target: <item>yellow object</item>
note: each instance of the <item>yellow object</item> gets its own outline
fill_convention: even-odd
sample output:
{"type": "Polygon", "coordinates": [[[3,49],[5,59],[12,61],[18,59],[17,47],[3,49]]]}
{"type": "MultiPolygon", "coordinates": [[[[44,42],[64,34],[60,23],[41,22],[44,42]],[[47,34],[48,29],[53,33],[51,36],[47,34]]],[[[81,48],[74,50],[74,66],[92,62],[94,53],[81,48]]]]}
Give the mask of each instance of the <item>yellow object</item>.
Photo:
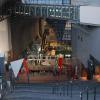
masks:
{"type": "Polygon", "coordinates": [[[57,47],[57,42],[56,41],[52,41],[50,44],[51,47],[57,47]]]}

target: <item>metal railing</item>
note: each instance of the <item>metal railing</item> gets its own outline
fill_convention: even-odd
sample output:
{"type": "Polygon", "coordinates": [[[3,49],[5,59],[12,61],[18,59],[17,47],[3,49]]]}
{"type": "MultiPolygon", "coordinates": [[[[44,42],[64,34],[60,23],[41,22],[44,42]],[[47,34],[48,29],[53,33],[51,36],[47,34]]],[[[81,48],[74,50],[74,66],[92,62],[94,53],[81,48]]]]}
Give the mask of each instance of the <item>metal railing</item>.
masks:
{"type": "MultiPolygon", "coordinates": [[[[56,97],[56,99],[57,100],[57,98],[64,98],[64,100],[67,98],[77,100],[77,99],[80,100],[100,100],[98,99],[97,98],[99,92],[100,94],[100,91],[96,88],[100,86],[100,84],[97,84],[93,83],[93,85],[89,86],[87,85],[90,85],[91,81],[83,82],[85,81],[81,81],[75,80],[77,81],[69,80],[71,81],[60,82],[62,81],[58,82],[44,83],[25,84],[17,84],[16,83],[14,92],[18,94],[25,93],[32,93],[32,95],[35,94],[40,94],[46,96],[51,96],[53,97],[51,98],[56,97]],[[78,95],[78,97],[77,98],[74,96],[78,95]],[[93,88],[90,88],[91,87],[93,88]]],[[[49,97],[44,97],[47,98],[49,97]]],[[[19,96],[18,98],[20,98],[19,96]]],[[[34,99],[34,96],[33,97],[34,99]]]]}
{"type": "Polygon", "coordinates": [[[6,80],[2,77],[0,77],[0,100],[10,91],[10,88],[6,80]]]}
{"type": "Polygon", "coordinates": [[[66,84],[66,82],[64,83],[55,83],[57,84],[53,86],[52,89],[52,94],[63,96],[68,96],[72,97],[73,93],[72,95],[72,91],[73,87],[72,89],[73,84],[72,81],[68,81],[66,84]]]}
{"type": "Polygon", "coordinates": [[[84,100],[99,100],[98,97],[98,95],[100,99],[100,83],[98,83],[94,81],[90,80],[91,81],[87,81],[73,80],[69,80],[71,81],[67,81],[67,83],[63,84],[65,83],[61,83],[55,84],[57,85],[53,88],[52,93],[55,94],[62,96],[63,95],[64,96],[68,96],[75,99],[76,100],[77,99],[81,100],[79,99],[84,100]]]}
{"type": "Polygon", "coordinates": [[[58,97],[62,98],[63,96],[64,99],[68,98],[72,98],[73,93],[72,92],[72,81],[67,81],[63,82],[58,82],[44,83],[38,83],[34,84],[36,83],[32,84],[31,83],[29,84],[23,84],[25,85],[21,84],[16,84],[15,88],[15,92],[16,90],[20,90],[16,92],[21,93],[25,92],[26,93],[27,92],[35,94],[48,95],[49,96],[56,97],[56,99],[57,100],[57,98],[60,98],[58,97]]]}
{"type": "Polygon", "coordinates": [[[0,100],[2,99],[5,93],[5,87],[8,86],[4,84],[4,81],[1,75],[0,77],[0,100]]]}
{"type": "Polygon", "coordinates": [[[100,83],[97,83],[94,87],[90,88],[88,87],[83,91],[80,92],[80,100],[99,100],[100,98],[100,83]]]}

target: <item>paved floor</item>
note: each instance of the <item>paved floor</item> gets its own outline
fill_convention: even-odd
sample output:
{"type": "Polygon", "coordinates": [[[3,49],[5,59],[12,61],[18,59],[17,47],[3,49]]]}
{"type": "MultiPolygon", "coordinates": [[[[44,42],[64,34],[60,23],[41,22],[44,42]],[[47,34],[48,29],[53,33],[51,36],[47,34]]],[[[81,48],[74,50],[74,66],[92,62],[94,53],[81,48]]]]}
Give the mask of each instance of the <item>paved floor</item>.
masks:
{"type": "MultiPolygon", "coordinates": [[[[37,83],[33,84],[16,84],[14,91],[11,94],[10,92],[8,93],[7,94],[4,98],[4,100],[81,100],[80,95],[80,91],[84,91],[87,87],[90,88],[93,88],[96,84],[95,82],[91,81],[86,82],[82,81],[73,81],[75,82],[70,81],[70,82],[53,83],[43,83],[39,84],[41,83],[35,84],[37,83]]],[[[88,92],[88,100],[94,100],[94,91],[95,90],[91,89],[92,90],[88,92]]],[[[96,90],[96,100],[100,100],[100,84],[99,82],[98,87],[96,90]]],[[[87,94],[85,91],[83,94],[83,100],[87,100],[87,94]]]]}

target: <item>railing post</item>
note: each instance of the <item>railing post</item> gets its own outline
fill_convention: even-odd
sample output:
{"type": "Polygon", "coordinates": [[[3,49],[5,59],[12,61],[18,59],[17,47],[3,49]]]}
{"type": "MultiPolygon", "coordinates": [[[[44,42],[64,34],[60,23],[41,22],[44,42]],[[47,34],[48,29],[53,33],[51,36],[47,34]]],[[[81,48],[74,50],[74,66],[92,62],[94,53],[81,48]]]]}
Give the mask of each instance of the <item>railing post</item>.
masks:
{"type": "Polygon", "coordinates": [[[83,99],[82,96],[82,92],[80,92],[80,96],[81,100],[83,99]]]}
{"type": "Polygon", "coordinates": [[[96,86],[94,89],[94,100],[96,100],[96,86]]]}
{"type": "Polygon", "coordinates": [[[59,83],[57,83],[56,88],[56,94],[59,95],[59,90],[60,86],[59,88],[59,83]]]}
{"type": "Polygon", "coordinates": [[[70,82],[71,84],[71,98],[72,96],[72,81],[70,82]]]}
{"type": "Polygon", "coordinates": [[[63,96],[65,96],[65,87],[64,86],[62,87],[63,91],[63,96]]]}
{"type": "Polygon", "coordinates": [[[52,90],[52,94],[56,93],[55,92],[55,89],[53,85],[52,90]]]}
{"type": "Polygon", "coordinates": [[[69,86],[67,82],[67,97],[69,93],[68,94],[69,86]]]}
{"type": "Polygon", "coordinates": [[[88,100],[89,95],[88,94],[88,87],[87,89],[87,100],[88,100]]]}

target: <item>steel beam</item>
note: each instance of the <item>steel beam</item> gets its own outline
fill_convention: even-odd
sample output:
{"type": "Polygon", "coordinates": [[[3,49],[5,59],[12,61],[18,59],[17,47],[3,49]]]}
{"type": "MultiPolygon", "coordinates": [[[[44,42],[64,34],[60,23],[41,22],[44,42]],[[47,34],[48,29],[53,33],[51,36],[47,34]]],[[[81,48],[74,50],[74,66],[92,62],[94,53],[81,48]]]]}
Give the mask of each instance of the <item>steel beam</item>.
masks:
{"type": "Polygon", "coordinates": [[[57,6],[53,5],[41,5],[31,4],[33,5],[29,4],[20,4],[16,5],[16,6],[14,10],[14,13],[18,15],[27,15],[37,17],[53,18],[56,19],[54,18],[58,19],[71,20],[69,21],[79,22],[79,6],[65,5],[67,6],[63,5],[55,5],[57,6]]]}

